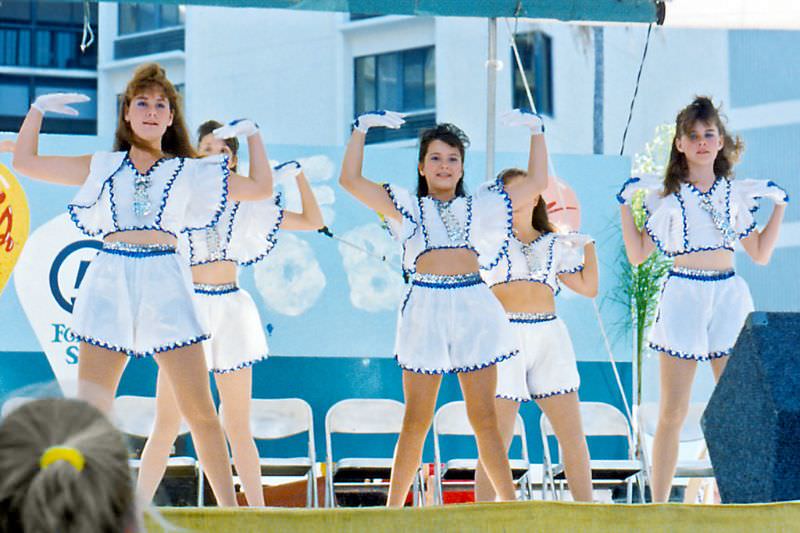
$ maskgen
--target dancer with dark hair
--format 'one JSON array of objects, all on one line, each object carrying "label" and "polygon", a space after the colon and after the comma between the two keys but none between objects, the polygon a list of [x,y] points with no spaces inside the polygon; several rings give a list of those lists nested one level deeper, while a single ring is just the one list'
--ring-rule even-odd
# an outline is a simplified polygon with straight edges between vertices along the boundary
[{"label": "dancer with dark hair", "polygon": [[[235,467],[241,481],[249,506],[264,506],[259,457],[250,426],[250,413],[252,385],[252,366],[267,357],[268,347],[259,313],[251,296],[238,285],[237,265],[250,265],[266,258],[276,244],[278,228],[293,230],[314,230],[323,226],[322,215],[313,193],[299,163],[291,160],[277,167],[273,173],[277,181],[295,179],[301,196],[302,213],[282,209],[279,195],[257,202],[229,202],[218,223],[210,228],[185,231],[180,244],[191,265],[195,296],[200,312],[211,333],[211,339],[203,343],[208,368],[214,375],[221,402],[222,424],[229,442]],[[151,500],[164,474],[171,447],[180,430],[181,415],[174,409],[175,399],[170,382],[158,374],[156,416],[154,426],[143,451],[138,483],[138,493],[147,501]],[[198,151],[204,156],[226,154],[231,171],[236,171],[238,160],[238,140],[227,135],[228,128],[217,121],[207,121],[198,128]]]},{"label": "dancer with dark hair", "polygon": [[[103,248],[93,260],[84,277],[73,309],[72,330],[79,339],[79,395],[108,413],[128,356],[153,356],[174,390],[177,407],[187,420],[198,453],[220,505],[232,506],[236,503],[224,435],[211,398],[206,364],[200,342],[210,337],[195,307],[190,270],[176,252],[177,235],[187,229],[202,229],[216,224],[228,200],[257,200],[272,195],[272,172],[258,132],[249,131],[250,177],[230,173],[224,155],[197,159],[187,132],[178,93],[158,64],[146,64],[137,68],[122,97],[113,151],[74,157],[38,155],[38,139],[44,113],[78,114],[68,105],[89,100],[80,94],[49,94],[38,97],[27,114],[17,138],[13,163],[18,172],[35,179],[81,187],[69,208],[73,221],[86,235],[103,237]],[[231,136],[246,131],[234,125]]]},{"label": "dancer with dark hair", "polygon": [[[387,218],[393,235],[403,246],[402,262],[405,273],[411,277],[411,284],[399,311],[394,354],[403,371],[405,410],[402,430],[396,446],[388,499],[388,506],[402,506],[421,458],[422,447],[433,417],[442,374],[454,372],[458,375],[470,422],[475,431],[479,453],[492,486],[501,500],[514,500],[515,494],[508,459],[498,429],[494,401],[497,378],[496,363],[516,355],[513,333],[501,305],[481,280],[479,267],[492,268],[501,258],[510,236],[513,198],[496,182],[481,186],[474,195],[467,195],[464,186],[464,160],[468,139],[460,129],[450,124],[441,124],[421,134],[417,167],[417,192],[413,195],[398,185],[379,185],[362,176],[362,165],[366,133],[370,127],[399,127],[403,122],[402,115],[381,110],[358,117],[344,157],[339,183],[360,201]],[[525,178],[512,196],[531,197],[544,189],[546,183]]]},{"label": "dancer with dark hair", "polygon": [[[772,181],[733,179],[733,169],[743,149],[740,139],[728,134],[721,114],[708,97],[698,97],[678,114],[669,162],[663,178],[632,178],[626,182],[617,197],[621,205],[622,232],[629,261],[635,265],[643,263],[656,247],[675,261],[661,293],[656,319],[649,336],[649,346],[660,354],[660,414],[653,447],[652,493],[654,502],[668,501],[678,455],[679,435],[689,407],[691,388],[698,361],[709,361],[716,381],[724,370],[729,355],[748,314],[753,310],[753,302],[746,282],[733,271],[734,247],[737,241],[757,264],[767,264],[776,245],[788,195]],[[757,230],[754,213],[758,208],[758,200],[765,197],[776,203],[771,216],[763,230]],[[635,224],[630,203],[638,190],[644,190],[645,226],[641,232]]]}]

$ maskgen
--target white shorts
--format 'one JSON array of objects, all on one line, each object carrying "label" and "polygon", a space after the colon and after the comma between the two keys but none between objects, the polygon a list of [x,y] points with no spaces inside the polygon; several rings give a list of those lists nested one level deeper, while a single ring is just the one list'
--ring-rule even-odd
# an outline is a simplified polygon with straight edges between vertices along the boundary
[{"label": "white shorts", "polygon": [[753,301],[745,281],[731,270],[725,271],[710,271],[674,267],[670,272],[662,290],[656,319],[649,336],[649,344],[652,349],[680,358],[702,361],[729,355],[749,313],[754,310]]},{"label": "white shorts", "polygon": [[395,356],[398,363],[403,369],[419,373],[434,374],[454,372],[466,372],[481,369],[513,356],[517,353],[512,333],[501,304],[482,281],[479,273],[460,275],[437,275],[417,273],[413,275],[412,282],[399,312],[395,345]]},{"label": "white shorts", "polygon": [[218,373],[226,373],[248,367],[267,358],[268,349],[262,323],[256,306],[249,293],[241,289],[234,283],[220,285],[194,284],[194,291],[201,318],[210,330],[212,338],[203,343],[208,370]]},{"label": "white shorts", "polygon": [[564,322],[553,314],[529,313],[509,313],[508,318],[514,331],[520,352],[518,356],[498,364],[497,398],[521,402],[574,392],[578,390],[580,383],[575,354],[570,337]]},{"label": "white shorts", "polygon": [[81,341],[136,357],[142,357],[200,342],[208,338],[209,334],[200,319],[195,305],[189,267],[175,252],[174,247],[163,245],[133,245],[126,243],[104,243],[103,248],[92,261],[81,284],[72,313],[72,330]]}]

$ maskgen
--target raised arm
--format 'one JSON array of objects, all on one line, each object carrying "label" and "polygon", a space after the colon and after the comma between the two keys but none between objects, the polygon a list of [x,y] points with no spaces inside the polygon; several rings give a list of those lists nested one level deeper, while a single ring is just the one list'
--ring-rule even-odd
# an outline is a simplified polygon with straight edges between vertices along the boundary
[{"label": "raised arm", "polygon": [[17,137],[12,165],[16,171],[30,178],[65,185],[82,185],[90,172],[91,156],[39,156],[38,151],[38,143],[43,117],[47,111],[74,116],[78,115],[78,111],[67,104],[86,102],[90,100],[87,96],[76,93],[57,93],[39,96],[32,105],[25,118]]},{"label": "raised arm", "polygon": [[502,121],[505,126],[527,126],[530,131],[530,143],[527,178],[520,181],[512,187],[506,188],[512,202],[517,198],[517,202],[533,199],[537,197],[546,189],[548,181],[548,153],[544,133],[544,124],[541,116],[527,110],[515,109],[503,115]]},{"label": "raised arm", "polygon": [[748,236],[741,240],[741,244],[746,252],[753,260],[757,264],[762,265],[766,265],[769,261],[773,252],[779,236],[780,226],[784,216],[785,210],[785,204],[779,204],[774,206],[773,211],[767,224],[761,231],[755,230]]},{"label": "raised arm", "polygon": [[300,164],[296,161],[289,161],[277,166],[274,170],[275,179],[281,182],[295,178],[301,198],[301,212],[285,211],[281,227],[283,229],[301,231],[310,231],[322,228],[324,224],[322,214],[313,192],[303,172]]},{"label": "raised arm", "polygon": [[631,207],[627,204],[621,204],[621,228],[626,252],[629,262],[633,265],[637,266],[644,262],[655,249],[655,245],[649,235],[644,229],[640,230],[636,226]]},{"label": "raised arm", "polygon": [[375,211],[395,220],[400,220],[402,216],[383,187],[379,184],[369,180],[362,175],[362,167],[366,134],[370,127],[387,127],[395,129],[400,127],[404,122],[401,114],[390,111],[376,111],[359,116],[355,122],[353,131],[344,155],[339,181],[340,185],[357,199]]},{"label": "raised arm", "polygon": [[273,192],[273,183],[272,170],[270,166],[265,147],[257,124],[250,119],[237,119],[224,126],[216,129],[213,133],[217,138],[224,139],[243,135],[247,138],[249,157],[249,175],[245,176],[232,172],[229,179],[229,198],[236,201],[249,201],[258,200],[270,197]]},{"label": "raised arm", "polygon": [[584,245],[584,268],[578,272],[561,274],[559,278],[565,285],[575,292],[582,295],[590,298],[594,298],[598,292],[599,273],[595,245],[592,241]]}]

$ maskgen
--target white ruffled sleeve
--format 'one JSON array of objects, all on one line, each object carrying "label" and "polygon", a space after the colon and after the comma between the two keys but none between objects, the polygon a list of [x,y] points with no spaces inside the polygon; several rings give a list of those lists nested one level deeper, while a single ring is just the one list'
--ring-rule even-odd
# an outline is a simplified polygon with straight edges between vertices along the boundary
[{"label": "white ruffled sleeve", "polygon": [[496,266],[507,249],[512,227],[512,203],[501,182],[493,181],[482,184],[472,197],[471,214],[471,222],[469,232],[469,238],[470,242],[478,254],[479,264],[482,269],[489,270]]},{"label": "white ruffled sleeve", "polygon": [[740,239],[749,235],[756,226],[754,214],[759,208],[759,199],[766,198],[771,200],[777,205],[785,205],[790,200],[785,190],[772,181],[748,179],[744,180],[731,180],[731,195],[730,202],[733,228]]},{"label": "white ruffled sleeve", "polygon": [[206,228],[215,225],[226,206],[228,193],[228,179],[230,174],[227,156],[220,154],[197,159],[185,159],[184,179],[188,180],[191,196],[186,212],[183,225],[186,230],[194,230]]},{"label": "white ruffled sleeve", "polygon": [[258,201],[243,202],[236,204],[233,220],[229,230],[231,234],[228,246],[228,257],[235,259],[241,265],[249,265],[261,260],[271,252],[277,241],[277,234],[285,212],[281,206],[281,193],[276,193],[270,198]]},{"label": "white ruffled sleeve", "polygon": [[419,223],[419,212],[417,198],[411,194],[408,190],[393,184],[382,184],[395,207],[401,214],[401,219],[399,221],[389,217],[385,217],[390,234],[393,239],[403,242],[410,238],[415,232]]},{"label": "white ruffled sleeve", "polygon": [[617,200],[620,204],[628,204],[637,191],[644,190],[649,192],[663,190],[663,178],[653,175],[645,175],[640,177],[631,177],[625,182],[616,196]]},{"label": "white ruffled sleeve", "polygon": [[555,259],[555,268],[558,275],[578,272],[584,269],[584,248],[589,243],[593,243],[594,239],[588,235],[576,233],[557,234],[557,255]]},{"label": "white ruffled sleeve", "polygon": [[125,159],[126,152],[97,152],[92,156],[89,175],[68,206],[68,210],[72,220],[83,233],[89,236],[96,236],[109,233],[114,230],[110,201],[110,192],[111,178],[121,167]]}]

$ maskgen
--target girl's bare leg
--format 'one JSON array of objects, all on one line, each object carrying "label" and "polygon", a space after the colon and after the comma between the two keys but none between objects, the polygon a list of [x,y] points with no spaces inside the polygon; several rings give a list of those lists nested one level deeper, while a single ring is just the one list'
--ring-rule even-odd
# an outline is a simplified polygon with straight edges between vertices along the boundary
[{"label": "girl's bare leg", "polygon": [[515,491],[506,450],[498,428],[498,421],[495,409],[495,399],[497,376],[496,364],[482,369],[458,374],[459,380],[466,405],[467,415],[475,433],[478,447],[479,458],[500,501],[510,501],[516,499]]},{"label": "girl's bare leg", "polygon": [[113,402],[128,356],[122,353],[95,346],[81,341],[79,349],[78,376],[79,380],[78,387],[78,397],[83,400],[93,405],[106,414],[111,413]]},{"label": "girl's bare leg", "polygon": [[228,453],[223,431],[215,410],[210,391],[208,372],[201,344],[200,343],[160,353],[155,356],[161,370],[169,381],[174,393],[178,408],[189,425],[196,450],[220,506],[236,506],[236,502]]},{"label": "girl's bare leg", "polygon": [[678,456],[680,433],[688,411],[692,385],[697,365],[697,361],[678,358],[660,353],[660,391],[659,418],[653,446],[652,481],[651,489],[653,502],[664,502],[668,501]]},{"label": "girl's bare leg", "polygon": [[402,429],[395,450],[387,506],[392,507],[400,507],[404,505],[408,492],[421,461],[423,444],[434,415],[436,400],[442,376],[417,373],[403,370],[403,384],[405,407]]},{"label": "girl's bare leg", "polygon": [[[498,428],[507,454],[513,437],[516,417],[520,407],[518,402],[501,398],[496,398],[495,403],[498,422]],[[496,497],[495,492],[481,461],[479,460],[476,468],[475,489],[475,500],[481,502],[488,502],[495,501]]]},{"label": "girl's bare leg", "polygon": [[249,506],[265,506],[264,500],[258,449],[253,438],[250,423],[250,418],[252,386],[252,368],[248,367],[228,373],[216,373],[215,378],[222,405],[222,423],[229,442],[235,466],[245,492],[247,500]]}]

